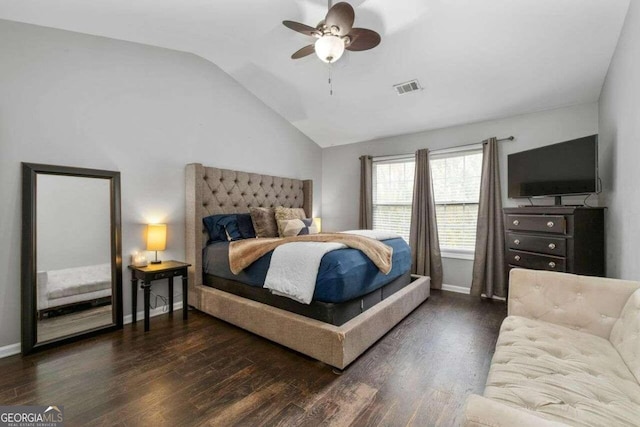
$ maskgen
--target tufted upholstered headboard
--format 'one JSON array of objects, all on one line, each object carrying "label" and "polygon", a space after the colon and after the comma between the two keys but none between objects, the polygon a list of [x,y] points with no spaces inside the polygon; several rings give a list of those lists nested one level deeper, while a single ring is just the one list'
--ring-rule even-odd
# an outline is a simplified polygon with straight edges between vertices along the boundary
[{"label": "tufted upholstered headboard", "polygon": [[208,239],[207,233],[203,226],[202,219],[210,215],[230,213],[248,213],[250,207],[274,207],[278,206],[298,208],[304,208],[307,216],[312,217],[313,184],[311,180],[302,180],[286,178],[208,167],[195,163],[186,165],[186,252],[187,262],[192,264],[189,271],[190,304],[198,306],[191,302],[193,286],[202,284],[202,251]]}]

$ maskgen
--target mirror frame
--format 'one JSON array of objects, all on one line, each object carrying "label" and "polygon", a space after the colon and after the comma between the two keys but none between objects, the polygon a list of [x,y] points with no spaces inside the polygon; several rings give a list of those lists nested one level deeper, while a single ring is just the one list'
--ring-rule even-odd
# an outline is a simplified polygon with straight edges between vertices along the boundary
[{"label": "mirror frame", "polygon": [[[22,162],[22,237],[21,260],[21,317],[22,355],[27,354],[102,333],[123,328],[122,260],[121,213],[120,186],[120,172],[51,165],[28,163]],[[36,220],[37,208],[37,178],[38,174],[57,175],[90,178],[106,179],[110,181],[110,226],[112,285],[112,323],[104,326],[94,328],[53,339],[41,342],[37,342],[37,224]]]}]

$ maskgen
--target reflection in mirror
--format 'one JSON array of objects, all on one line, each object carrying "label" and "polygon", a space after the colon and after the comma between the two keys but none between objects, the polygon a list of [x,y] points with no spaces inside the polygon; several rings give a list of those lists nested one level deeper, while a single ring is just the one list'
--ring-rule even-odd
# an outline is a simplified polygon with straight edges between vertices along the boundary
[{"label": "reflection in mirror", "polygon": [[48,341],[114,323],[112,297],[111,212],[110,179],[46,174],[39,173],[36,179],[36,253],[37,343]]}]

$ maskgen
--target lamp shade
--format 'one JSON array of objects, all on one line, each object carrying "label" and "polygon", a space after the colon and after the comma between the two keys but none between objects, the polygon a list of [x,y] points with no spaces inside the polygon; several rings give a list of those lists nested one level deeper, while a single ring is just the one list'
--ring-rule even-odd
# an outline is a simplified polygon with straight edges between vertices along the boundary
[{"label": "lamp shade", "polygon": [[344,40],[334,35],[324,35],[315,42],[315,51],[318,57],[323,61],[327,63],[332,63],[338,60],[343,55],[345,48]]},{"label": "lamp shade", "polygon": [[147,227],[147,251],[164,251],[166,248],[166,224],[149,224]]}]

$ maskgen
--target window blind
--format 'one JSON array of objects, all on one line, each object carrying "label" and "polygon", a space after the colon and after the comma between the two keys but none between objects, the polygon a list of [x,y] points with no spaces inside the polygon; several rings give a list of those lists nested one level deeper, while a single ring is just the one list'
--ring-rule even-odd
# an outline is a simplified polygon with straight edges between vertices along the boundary
[{"label": "window blind", "polygon": [[396,232],[408,242],[410,226],[415,166],[415,161],[413,157],[397,158],[392,160],[374,161],[373,166],[373,228],[379,230],[387,230]]},{"label": "window blind", "polygon": [[[434,192],[439,239],[442,250],[473,252],[475,248],[476,231],[482,164],[482,145],[464,149],[431,154],[430,161]],[[409,238],[415,167],[415,161],[413,156],[374,160],[373,165],[373,228],[393,231],[399,234],[408,242]]]},{"label": "window blind", "polygon": [[482,165],[482,150],[481,146],[475,149],[432,156],[430,160],[433,182],[439,238],[442,250],[474,251],[475,247],[476,230]]}]

